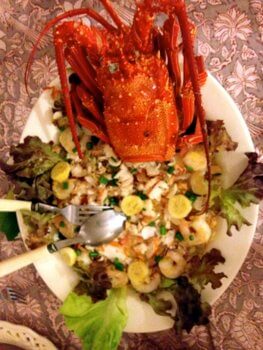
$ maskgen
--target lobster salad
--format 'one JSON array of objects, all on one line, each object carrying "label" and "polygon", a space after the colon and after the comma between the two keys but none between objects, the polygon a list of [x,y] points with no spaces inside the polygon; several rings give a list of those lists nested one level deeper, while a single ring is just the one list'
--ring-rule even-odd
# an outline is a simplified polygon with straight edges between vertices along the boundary
[{"label": "lobster salad", "polygon": [[[223,171],[216,157],[223,151],[233,150],[238,146],[230,138],[221,120],[207,122],[211,159],[212,189],[208,210],[200,214],[205,203],[208,187],[205,173],[207,165],[202,143],[179,151],[167,162],[128,163],[118,158],[111,146],[91,134],[88,130],[78,126],[81,149],[84,155],[81,160],[78,156],[64,111],[62,99],[57,99],[54,103],[53,123],[58,129],[58,143],[43,143],[38,137],[27,137],[23,143],[12,147],[10,152],[13,162],[1,163],[1,168],[12,176],[14,185],[13,191],[15,198],[43,202],[63,207],[69,203],[78,205],[93,204],[110,206],[126,215],[127,219],[123,232],[114,241],[95,248],[85,245],[76,245],[62,250],[61,254],[65,261],[80,275],[80,282],[74,291],[68,296],[61,309],[68,325],[83,339],[89,335],[88,343],[93,342],[106,349],[102,339],[98,339],[95,332],[91,335],[90,330],[103,324],[105,308],[108,310],[105,334],[115,337],[114,344],[108,349],[115,349],[119,341],[127,319],[127,311],[125,301],[127,287],[134,289],[144,302],[150,303],[157,314],[173,317],[177,331],[185,330],[190,331],[194,325],[207,323],[210,310],[209,305],[201,300],[201,291],[208,283],[214,288],[220,287],[222,278],[228,277],[223,273],[214,271],[216,265],[224,263],[224,258],[218,249],[207,250],[207,245],[215,237],[219,218],[224,217],[227,222],[227,234],[231,234],[232,226],[240,229],[243,224],[249,224],[235,205],[237,203],[244,207],[257,203],[262,196],[262,164],[257,163],[257,155],[253,153],[247,154],[249,161],[247,167],[234,184],[225,190],[222,185]],[[78,228],[59,215],[23,211],[23,216],[29,232],[26,243],[31,249],[64,238],[71,238],[77,235]]]}]

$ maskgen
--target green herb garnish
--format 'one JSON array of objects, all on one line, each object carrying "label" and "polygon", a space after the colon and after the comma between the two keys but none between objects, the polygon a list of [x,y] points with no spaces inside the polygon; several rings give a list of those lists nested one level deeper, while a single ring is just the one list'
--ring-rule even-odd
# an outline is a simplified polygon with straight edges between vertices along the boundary
[{"label": "green herb garnish", "polygon": [[120,271],[124,271],[124,265],[120,262],[118,258],[115,258],[113,262],[114,265],[116,269]]},{"label": "green herb garnish", "polygon": [[174,173],[175,167],[173,166],[169,166],[167,170],[167,173],[172,174]]},{"label": "green herb garnish", "polygon": [[109,179],[102,175],[101,177],[100,175],[99,182],[100,184],[104,184],[104,185],[108,184],[109,180]]},{"label": "green herb garnish", "polygon": [[191,202],[195,202],[195,200],[196,200],[198,196],[194,193],[190,191],[187,191],[185,194],[185,195]]},{"label": "green herb garnish", "polygon": [[63,221],[62,220],[59,224],[59,226],[63,228],[64,227],[66,226],[65,222]]},{"label": "green herb garnish", "polygon": [[185,169],[186,167],[187,171],[192,172],[195,170],[190,166],[185,165]]},{"label": "green herb garnish", "polygon": [[158,255],[154,257],[155,262],[158,264],[163,257],[159,255]]},{"label": "green herb garnish", "polygon": [[161,235],[166,235],[167,231],[166,227],[163,225],[161,225],[159,230]]},{"label": "green herb garnish", "polygon": [[149,199],[148,198],[148,196],[141,191],[138,191],[134,194],[138,196],[142,199],[143,200]]},{"label": "green herb garnish", "polygon": [[66,190],[67,189],[69,188],[69,183],[66,181],[62,183],[62,188]]},{"label": "green herb garnish", "polygon": [[175,234],[175,238],[180,241],[183,241],[184,239],[184,238],[180,231],[177,231]]},{"label": "green herb garnish", "polygon": [[100,256],[100,253],[96,250],[92,251],[89,252],[89,257],[92,259],[94,259]]},{"label": "green herb garnish", "polygon": [[88,142],[86,143],[86,147],[88,150],[92,150],[94,146],[93,142]]},{"label": "green herb garnish", "polygon": [[154,227],[156,225],[154,221],[150,221],[152,222],[148,223],[148,226]]},{"label": "green herb garnish", "polygon": [[190,235],[189,238],[189,240],[193,241],[195,239],[194,235]]}]

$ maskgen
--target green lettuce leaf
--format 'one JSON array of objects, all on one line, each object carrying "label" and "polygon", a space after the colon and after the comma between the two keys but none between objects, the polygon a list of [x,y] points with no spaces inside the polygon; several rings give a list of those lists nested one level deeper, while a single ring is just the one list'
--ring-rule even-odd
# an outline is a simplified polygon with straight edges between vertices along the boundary
[{"label": "green lettuce leaf", "polygon": [[2,161],[0,161],[0,167],[5,173],[10,174],[14,174],[19,177],[26,178],[34,178],[44,173],[50,169],[58,162],[62,159],[57,153],[52,150],[52,143],[45,143],[41,141],[38,137],[34,136],[29,136],[25,138],[24,142],[15,146],[11,146],[10,155],[14,160],[13,164],[9,164]]},{"label": "green lettuce leaf", "polygon": [[201,288],[201,289],[210,282],[213,289],[219,288],[222,284],[221,279],[227,276],[222,272],[215,272],[214,270],[217,265],[225,262],[225,258],[221,254],[221,252],[217,249],[213,248],[213,249],[202,256],[201,258],[197,255],[192,257],[188,264],[189,268],[187,273],[191,280],[195,285],[198,284]]},{"label": "green lettuce leaf", "polygon": [[124,328],[126,324],[128,315],[126,304],[126,288],[111,289],[108,296],[105,300],[93,303],[91,297],[84,295],[80,296],[73,292],[69,294],[61,308],[60,311],[64,316],[66,324],[70,330],[72,330],[81,338],[83,345],[83,350],[114,350],[118,347],[122,334]]},{"label": "green lettuce leaf", "polygon": [[186,276],[182,276],[174,280],[169,280],[164,283],[167,287],[158,289],[158,291],[142,295],[141,298],[152,306],[156,313],[165,316],[171,317],[172,302],[163,298],[163,291],[170,293],[174,299],[177,305],[175,317],[173,317],[175,322],[174,327],[176,332],[179,333],[183,330],[190,332],[195,325],[204,325],[209,322],[208,317],[211,313],[211,309],[208,303],[201,301],[201,296],[200,294],[189,281]]},{"label": "green lettuce leaf", "polygon": [[230,187],[226,189],[215,187],[213,188],[211,209],[220,216],[226,219],[227,223],[227,234],[231,236],[231,229],[233,225],[239,231],[243,224],[250,225],[249,221],[242,215],[236,204],[239,204],[243,209],[249,206],[253,203],[258,204],[263,197],[263,163],[257,163],[258,155],[255,153],[245,153],[249,161],[246,168],[234,184]]}]

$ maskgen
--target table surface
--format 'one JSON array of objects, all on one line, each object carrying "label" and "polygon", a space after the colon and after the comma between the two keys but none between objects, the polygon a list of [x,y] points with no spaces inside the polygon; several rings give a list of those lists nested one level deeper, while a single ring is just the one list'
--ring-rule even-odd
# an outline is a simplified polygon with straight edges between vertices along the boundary
[{"label": "table surface", "polygon": [[[197,51],[204,56],[207,69],[215,75],[237,103],[246,121],[258,152],[262,155],[262,133],[263,129],[262,98],[263,17],[262,13],[263,5],[261,0],[191,0],[187,2],[190,16],[197,25]],[[51,1],[31,0],[1,0],[0,7],[0,129],[0,157],[6,157],[10,144],[18,142],[27,118],[33,105],[42,90],[56,75],[56,69],[50,34],[41,43],[39,53],[32,69],[29,86],[30,96],[26,94],[23,77],[29,52],[39,32],[47,21],[62,11],[88,6],[95,6],[104,16],[106,12],[99,7],[99,1],[69,1],[55,0]],[[262,245],[263,241],[262,230],[262,210],[255,235],[250,251],[239,273],[228,289],[215,304],[212,309],[211,321],[208,327],[195,327],[190,334],[185,334],[179,341],[172,330],[148,334],[124,334],[120,349],[132,350],[215,349],[263,350],[263,309],[262,305],[263,289],[262,278],[263,262]],[[81,344],[66,328],[61,315],[57,312],[61,302],[50,292],[33,267],[31,266],[0,280],[0,290],[6,286],[12,287],[17,291],[26,294],[27,304],[0,301],[0,319],[27,326],[49,339],[61,350],[81,350]],[[0,260],[22,252],[24,248],[21,241],[7,242],[4,235],[0,235]],[[4,194],[9,186],[5,176],[0,172],[0,195]],[[132,0],[113,1],[118,6],[124,6],[126,12],[134,5]]]}]

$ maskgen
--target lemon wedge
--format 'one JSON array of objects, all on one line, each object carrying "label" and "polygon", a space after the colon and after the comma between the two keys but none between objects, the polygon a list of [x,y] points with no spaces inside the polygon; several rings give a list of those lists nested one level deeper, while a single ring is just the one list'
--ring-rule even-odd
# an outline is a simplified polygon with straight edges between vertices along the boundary
[{"label": "lemon wedge", "polygon": [[208,182],[204,177],[204,176],[203,172],[201,172],[197,171],[192,174],[190,178],[190,184],[193,192],[199,195],[206,195],[208,192]]},{"label": "lemon wedge", "polygon": [[190,200],[185,196],[181,194],[179,194],[170,198],[168,204],[168,211],[170,215],[173,219],[180,219],[184,218],[190,213],[192,209],[192,205]]},{"label": "lemon wedge", "polygon": [[59,161],[52,169],[51,172],[51,176],[52,180],[56,181],[61,183],[65,181],[69,178],[70,171],[71,169],[69,163],[63,161]]},{"label": "lemon wedge", "polygon": [[75,263],[77,259],[77,255],[74,249],[70,248],[71,247],[67,247],[65,248],[64,248],[59,251],[60,255],[64,261],[68,266],[73,266]]},{"label": "lemon wedge", "polygon": [[146,263],[140,260],[136,260],[131,263],[128,268],[128,277],[132,284],[135,285],[140,284],[145,282],[149,276],[150,272],[149,273],[149,269]]},{"label": "lemon wedge", "polygon": [[144,202],[143,201],[139,196],[133,195],[129,195],[122,200],[120,205],[122,210],[124,214],[128,216],[132,216],[138,214],[142,210],[144,206]]},{"label": "lemon wedge", "polygon": [[207,166],[207,162],[206,157],[204,151],[200,150],[189,150],[185,156],[184,155],[183,161],[185,165],[193,169],[193,171],[203,171],[205,170]]}]

